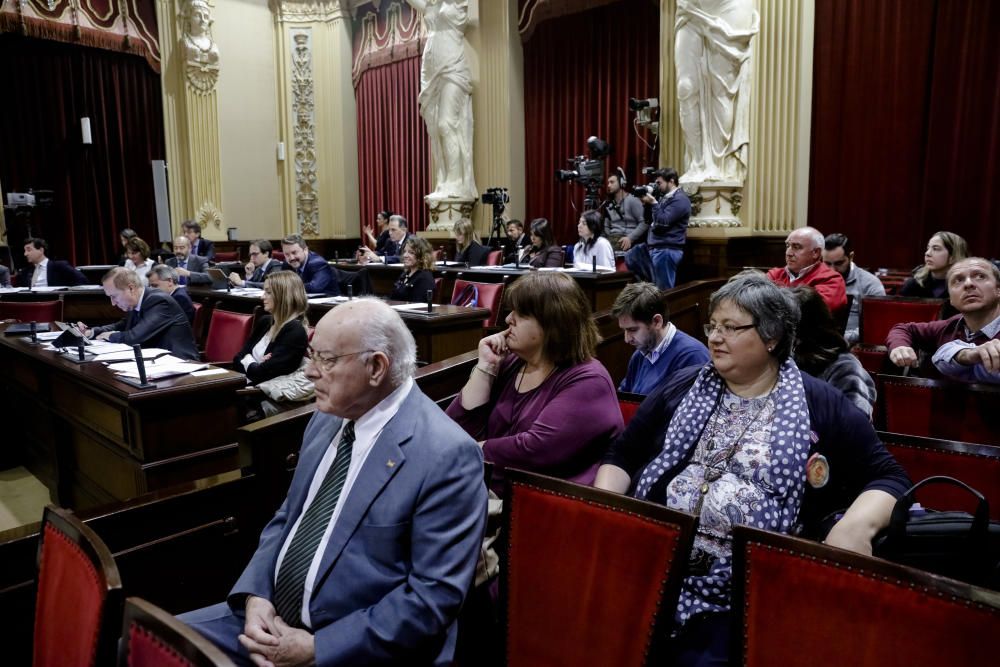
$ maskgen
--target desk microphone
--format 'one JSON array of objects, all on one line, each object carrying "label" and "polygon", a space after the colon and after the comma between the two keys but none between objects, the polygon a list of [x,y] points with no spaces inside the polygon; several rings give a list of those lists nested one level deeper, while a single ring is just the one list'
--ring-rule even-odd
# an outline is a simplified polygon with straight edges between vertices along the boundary
[{"label": "desk microphone", "polygon": [[347,288],[347,292],[348,300],[353,300],[353,285],[348,283]]},{"label": "desk microphone", "polygon": [[517,269],[521,268],[519,266],[520,251],[519,249],[515,247],[515,268]]},{"label": "desk microphone", "polygon": [[139,377],[139,383],[143,386],[147,385],[147,379],[142,352],[142,347],[138,344],[133,345],[133,350],[136,360]]},{"label": "desk microphone", "polygon": [[596,273],[597,271],[597,264],[596,255],[592,257],[592,272]]},{"label": "desk microphone", "polygon": [[426,293],[427,313],[433,313],[433,290],[428,289]]},{"label": "desk microphone", "polygon": [[85,341],[82,337],[77,339],[77,344],[78,358],[80,362],[85,362]]},{"label": "desk microphone", "polygon": [[38,343],[37,334],[37,325],[36,321],[30,321],[30,333],[31,341],[34,345]]},{"label": "desk microphone", "polygon": [[334,255],[334,262],[339,262],[339,251],[335,250]]}]

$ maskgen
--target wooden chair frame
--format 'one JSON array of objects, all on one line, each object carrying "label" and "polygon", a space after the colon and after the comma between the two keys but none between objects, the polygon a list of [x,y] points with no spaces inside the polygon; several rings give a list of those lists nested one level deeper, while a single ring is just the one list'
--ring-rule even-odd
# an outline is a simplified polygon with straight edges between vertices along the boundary
[{"label": "wooden chair frame", "polygon": [[128,597],[125,602],[117,667],[129,667],[130,634],[133,623],[146,630],[191,663],[195,667],[235,667],[234,663],[217,647],[206,638],[162,609],[139,597]]}]

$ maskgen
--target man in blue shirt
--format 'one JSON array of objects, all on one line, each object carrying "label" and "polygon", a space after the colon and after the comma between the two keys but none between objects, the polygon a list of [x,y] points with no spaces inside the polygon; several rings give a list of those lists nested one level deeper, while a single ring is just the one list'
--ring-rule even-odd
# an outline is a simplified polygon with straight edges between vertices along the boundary
[{"label": "man in blue shirt", "polygon": [[627,285],[618,296],[611,310],[612,316],[617,318],[627,343],[637,348],[629,362],[626,375],[618,387],[619,391],[648,395],[675,371],[689,366],[702,365],[708,362],[710,357],[706,346],[698,340],[678,330],[668,319],[668,309],[662,293],[653,283],[640,282]]}]

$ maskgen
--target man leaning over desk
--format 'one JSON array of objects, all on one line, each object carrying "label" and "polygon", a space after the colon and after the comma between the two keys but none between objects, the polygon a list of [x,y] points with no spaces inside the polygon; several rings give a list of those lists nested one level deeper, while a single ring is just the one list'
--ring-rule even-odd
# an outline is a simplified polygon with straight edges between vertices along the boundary
[{"label": "man leaning over desk", "polygon": [[179,305],[168,295],[158,290],[144,288],[139,277],[134,271],[116,266],[102,278],[102,287],[114,306],[126,312],[126,317],[114,324],[91,328],[79,321],[76,326],[86,337],[130,345],[139,344],[143,347],[166,349],[179,358],[195,360],[199,358],[191,326]]}]

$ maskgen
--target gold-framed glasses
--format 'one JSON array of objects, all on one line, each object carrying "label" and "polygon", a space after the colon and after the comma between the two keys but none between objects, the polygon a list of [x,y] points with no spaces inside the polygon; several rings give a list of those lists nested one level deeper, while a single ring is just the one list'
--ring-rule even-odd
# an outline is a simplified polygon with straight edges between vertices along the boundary
[{"label": "gold-framed glasses", "polygon": [[353,356],[366,353],[373,352],[371,349],[358,351],[336,355],[328,355],[318,352],[309,346],[307,346],[306,354],[312,364],[319,368],[324,372],[328,372],[332,370],[340,358]]}]

